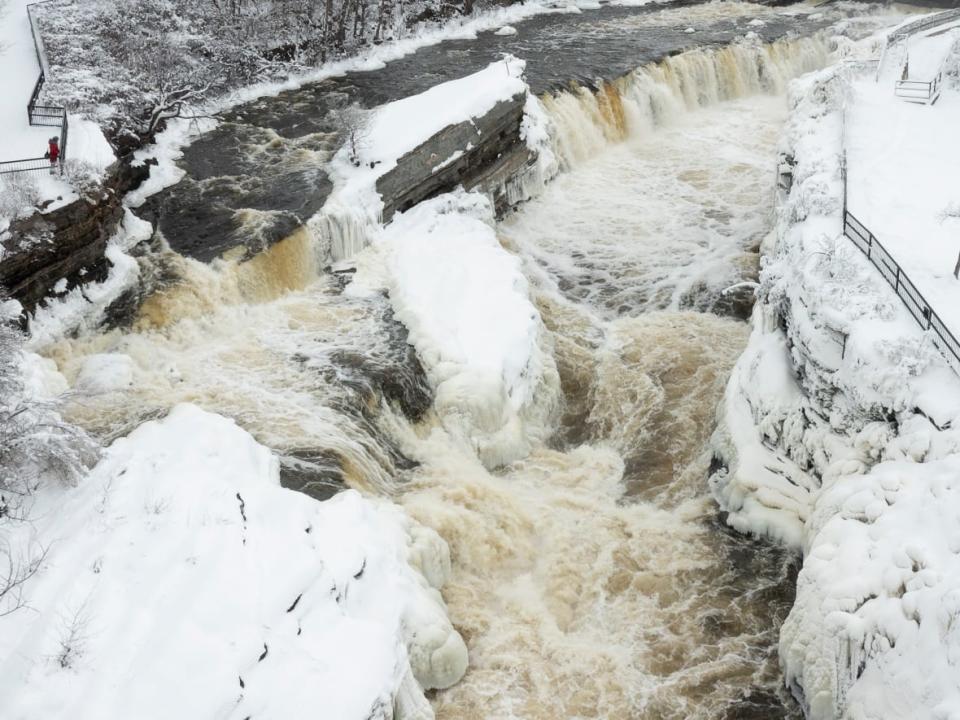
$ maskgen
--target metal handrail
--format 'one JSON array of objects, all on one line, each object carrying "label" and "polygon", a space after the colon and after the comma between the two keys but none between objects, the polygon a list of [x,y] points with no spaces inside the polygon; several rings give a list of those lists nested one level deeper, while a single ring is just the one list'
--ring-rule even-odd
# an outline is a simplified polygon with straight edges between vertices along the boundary
[{"label": "metal handrail", "polygon": [[41,157],[22,160],[4,161],[0,163],[0,175],[25,172],[45,170],[50,167],[50,163],[47,158]]},{"label": "metal handrail", "polygon": [[[50,105],[39,105],[38,101],[49,70],[49,65],[43,41],[34,14],[34,7],[41,3],[33,3],[26,7],[40,71],[39,75],[27,104],[28,124],[32,126],[60,127],[60,151],[59,162],[60,174],[63,175],[66,158],[68,127],[67,113],[65,107]],[[42,169],[34,166],[38,159],[33,159],[7,161],[0,163],[0,175],[16,172],[25,172]],[[49,162],[44,158],[39,158],[47,163],[41,167],[49,167]]]},{"label": "metal handrail", "polygon": [[960,19],[960,9],[950,9],[928,17],[922,18],[903,26],[898,30],[888,35],[886,45],[891,46],[897,42],[917,33],[922,31],[956,19]]},{"label": "metal handrail", "polygon": [[960,343],[906,273],[877,238],[864,224],[845,208],[843,219],[843,233],[869,260],[894,290],[912,316],[922,329],[932,332],[934,344],[954,367],[954,370],[960,373]]}]

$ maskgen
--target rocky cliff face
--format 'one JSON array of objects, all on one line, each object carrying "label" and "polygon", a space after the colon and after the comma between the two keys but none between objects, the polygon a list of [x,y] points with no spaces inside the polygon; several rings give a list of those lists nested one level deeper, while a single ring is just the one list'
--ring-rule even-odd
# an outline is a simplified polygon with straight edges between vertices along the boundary
[{"label": "rocky cliff face", "polygon": [[472,121],[449,126],[400,159],[396,167],[379,178],[376,188],[384,200],[383,222],[388,222],[397,211],[403,211],[426,199],[452,190],[461,184],[467,190],[480,189],[493,199],[498,215],[502,215],[511,205],[507,188],[510,179],[520,174],[533,160],[532,154],[520,138],[520,129],[526,96],[518,95],[507,101],[498,103],[485,115]]},{"label": "rocky cliff face", "polygon": [[68,288],[105,277],[110,265],[104,254],[107,243],[123,215],[122,200],[125,193],[139,186],[149,174],[149,165],[134,167],[122,162],[117,164],[107,179],[102,194],[95,200],[79,199],[51,212],[40,212],[13,223],[7,236],[2,240],[3,260],[0,264],[0,285],[30,313],[42,300],[54,292],[54,287],[65,278]]}]

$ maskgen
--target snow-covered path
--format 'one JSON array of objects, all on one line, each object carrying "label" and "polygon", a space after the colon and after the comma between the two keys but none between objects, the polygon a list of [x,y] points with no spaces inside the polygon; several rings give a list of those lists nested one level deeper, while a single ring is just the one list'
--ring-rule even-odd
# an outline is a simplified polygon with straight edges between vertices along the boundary
[{"label": "snow-covered path", "polygon": [[[847,115],[846,143],[848,167],[848,201],[850,210],[877,236],[956,335],[960,337],[960,282],[953,274],[960,252],[960,146],[956,140],[956,128],[960,127],[960,93],[946,86],[938,102],[931,106],[907,102],[894,96],[893,79],[883,77],[878,84],[871,78],[856,82]],[[910,76],[917,79],[932,79],[950,45],[959,35],[952,34],[913,40],[910,49]]]},{"label": "snow-covered path", "polygon": [[39,67],[32,38],[27,11],[28,0],[10,0],[0,16],[0,85],[3,89],[3,101],[0,105],[0,161],[42,157],[46,149],[46,140],[51,133],[50,128],[29,126],[26,107],[39,73]]}]

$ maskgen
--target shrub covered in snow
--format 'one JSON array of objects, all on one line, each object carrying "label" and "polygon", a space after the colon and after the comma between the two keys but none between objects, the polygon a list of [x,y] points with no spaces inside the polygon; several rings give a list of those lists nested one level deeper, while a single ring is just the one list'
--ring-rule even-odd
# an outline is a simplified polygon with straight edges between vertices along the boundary
[{"label": "shrub covered in snow", "polygon": [[60,420],[53,397],[40,395],[25,382],[25,358],[22,333],[10,317],[9,308],[16,308],[16,302],[0,303],[0,490],[7,512],[24,503],[43,481],[56,479],[69,484],[75,482],[98,456],[96,443],[81,430]]},{"label": "shrub covered in snow", "polygon": [[0,176],[0,221],[11,220],[32,213],[40,199],[40,189],[35,177],[32,173],[13,173]]}]

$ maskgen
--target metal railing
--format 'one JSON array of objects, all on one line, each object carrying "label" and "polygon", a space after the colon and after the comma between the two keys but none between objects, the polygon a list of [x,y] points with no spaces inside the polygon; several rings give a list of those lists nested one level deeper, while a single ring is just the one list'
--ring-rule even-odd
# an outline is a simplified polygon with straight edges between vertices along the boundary
[{"label": "metal railing", "polygon": [[22,160],[17,160],[0,162],[0,175],[14,173],[46,170],[51,167],[49,159],[42,157]]},{"label": "metal railing", "polygon": [[890,285],[921,328],[930,332],[934,343],[956,370],[960,371],[960,343],[916,286],[873,233],[848,210],[844,209],[843,222],[843,233],[868,259]]},{"label": "metal railing", "polygon": [[886,43],[888,47],[912,35],[954,20],[960,20],[960,9],[950,9],[912,22],[905,25],[889,35]]},{"label": "metal railing", "polygon": [[939,97],[942,80],[942,72],[940,70],[933,80],[929,81],[909,80],[897,80],[895,88],[895,95],[905,100],[927,104],[934,104]]},{"label": "metal railing", "polygon": [[[60,128],[59,151],[58,161],[60,173],[64,173],[64,165],[67,157],[68,123],[66,108],[59,106],[37,104],[49,70],[49,66],[43,42],[34,15],[35,3],[26,7],[40,71],[27,105],[28,124],[32,126],[42,126]],[[29,159],[0,162],[0,175],[18,172],[27,172],[51,168],[51,164],[47,158],[33,158]]]}]

